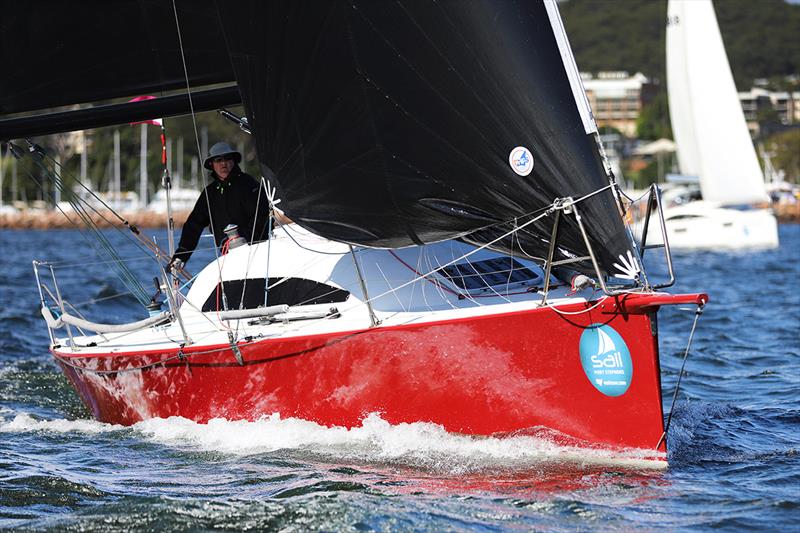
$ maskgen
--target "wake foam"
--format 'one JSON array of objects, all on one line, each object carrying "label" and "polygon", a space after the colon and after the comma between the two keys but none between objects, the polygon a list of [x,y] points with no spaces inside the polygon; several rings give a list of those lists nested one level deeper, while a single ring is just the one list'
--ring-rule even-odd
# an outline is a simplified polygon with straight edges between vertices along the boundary
[{"label": "wake foam", "polygon": [[0,411],[0,433],[9,433],[34,432],[38,431],[56,433],[61,433],[76,432],[88,434],[96,434],[127,429],[124,426],[107,424],[94,420],[89,420],[85,419],[75,420],[58,419],[54,420],[45,420],[37,419],[27,414],[16,414],[13,419],[9,420],[5,419],[6,415],[14,414],[9,410],[5,412]]},{"label": "wake foam", "polygon": [[280,452],[294,457],[339,462],[406,466],[447,474],[461,474],[499,470],[525,470],[558,465],[583,466],[603,466],[638,469],[658,469],[667,467],[665,454],[647,450],[628,450],[618,451],[562,445],[538,436],[481,437],[449,433],[440,426],[429,423],[404,423],[392,425],[374,413],[366,417],[361,426],[352,428],[327,427],[308,421],[294,418],[282,419],[277,413],[253,422],[215,419],[203,424],[179,417],[146,420],[128,428],[89,420],[38,420],[26,414],[17,414],[12,420],[4,420],[0,415],[0,432],[42,431],[59,433],[74,432],[90,434],[118,431],[128,431],[148,441],[190,451],[217,452],[238,455],[251,455]]}]

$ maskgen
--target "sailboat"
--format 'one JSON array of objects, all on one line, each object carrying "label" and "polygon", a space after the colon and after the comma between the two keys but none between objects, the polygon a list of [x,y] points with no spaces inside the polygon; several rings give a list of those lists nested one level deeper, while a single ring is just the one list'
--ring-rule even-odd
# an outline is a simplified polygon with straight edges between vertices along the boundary
[{"label": "sailboat", "polygon": [[[626,221],[620,190],[608,168],[555,0],[521,3],[481,1],[408,4],[334,1],[306,10],[291,2],[241,2],[220,12],[212,1],[150,14],[177,21],[188,68],[168,53],[175,43],[146,42],[148,50],[160,50],[158,74],[136,80],[137,90],[234,80],[258,154],[265,202],[295,222],[272,228],[269,240],[251,244],[237,238],[195,276],[187,290],[176,290],[172,272],[160,271],[162,297],[147,304],[151,316],[131,324],[104,324],[76,314],[59,290],[56,269],[45,261],[34,262],[43,312],[51,337],[50,351],[94,417],[110,423],[129,424],[153,417],[252,419],[272,415],[301,418],[329,426],[354,427],[372,412],[391,423],[430,422],[454,432],[479,436],[531,432],[580,446],[639,449],[663,463],[666,446],[656,315],[661,306],[687,304],[702,309],[709,298],[704,293],[672,294],[661,291],[673,283],[668,244],[659,247],[670,267],[669,280],[651,280]],[[175,114],[219,107],[231,95],[218,88],[194,92],[189,106],[184,95],[121,105],[95,116],[87,112],[58,122],[86,127],[113,115],[123,122],[142,116],[169,116],[157,101],[169,98]],[[32,103],[29,87],[22,85],[4,105],[16,112]],[[0,122],[0,126],[21,136],[41,121]],[[221,63],[210,69],[190,59],[214,53]],[[95,85],[80,93],[73,85],[70,99],[92,98]],[[657,188],[652,190],[650,207],[660,205]],[[53,92],[38,95],[52,105]],[[125,86],[104,87],[113,94]],[[116,2],[133,9],[138,2]],[[64,41],[83,37],[64,33]]]},{"label": "sailboat", "polygon": [[763,177],[741,108],[711,0],[669,0],[666,36],[667,80],[671,122],[676,142],[679,167],[682,173],[699,181],[701,200],[686,186],[673,191],[666,210],[668,240],[673,248],[737,249],[742,248],[773,248],[778,246],[777,221],[770,210],[759,206],[769,204]]}]

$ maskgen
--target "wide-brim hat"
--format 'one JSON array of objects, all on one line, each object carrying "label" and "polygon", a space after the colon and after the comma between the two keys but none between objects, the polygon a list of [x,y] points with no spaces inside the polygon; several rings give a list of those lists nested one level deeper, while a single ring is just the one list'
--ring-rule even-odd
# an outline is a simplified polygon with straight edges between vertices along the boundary
[{"label": "wide-brim hat", "polygon": [[204,161],[203,166],[209,170],[213,170],[212,161],[214,158],[226,155],[233,155],[237,164],[241,162],[242,155],[229,144],[225,142],[218,142],[212,146],[207,157]]}]

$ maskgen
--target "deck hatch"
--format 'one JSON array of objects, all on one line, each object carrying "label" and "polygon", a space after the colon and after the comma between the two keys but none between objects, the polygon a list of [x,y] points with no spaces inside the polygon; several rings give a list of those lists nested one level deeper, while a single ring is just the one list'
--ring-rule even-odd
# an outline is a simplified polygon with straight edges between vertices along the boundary
[{"label": "deck hatch", "polygon": [[510,257],[499,257],[480,261],[458,263],[443,267],[441,272],[447,279],[460,288],[467,291],[482,290],[501,285],[525,283],[534,283],[540,281],[543,277]]}]

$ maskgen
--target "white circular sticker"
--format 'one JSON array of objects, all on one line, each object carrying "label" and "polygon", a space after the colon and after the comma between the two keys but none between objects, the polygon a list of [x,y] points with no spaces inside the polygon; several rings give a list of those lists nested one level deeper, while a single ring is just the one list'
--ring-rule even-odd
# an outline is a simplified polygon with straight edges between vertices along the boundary
[{"label": "white circular sticker", "polygon": [[530,174],[533,168],[534,162],[532,154],[526,147],[518,146],[511,150],[509,157],[509,164],[514,171],[516,173],[521,176],[526,176]]}]

